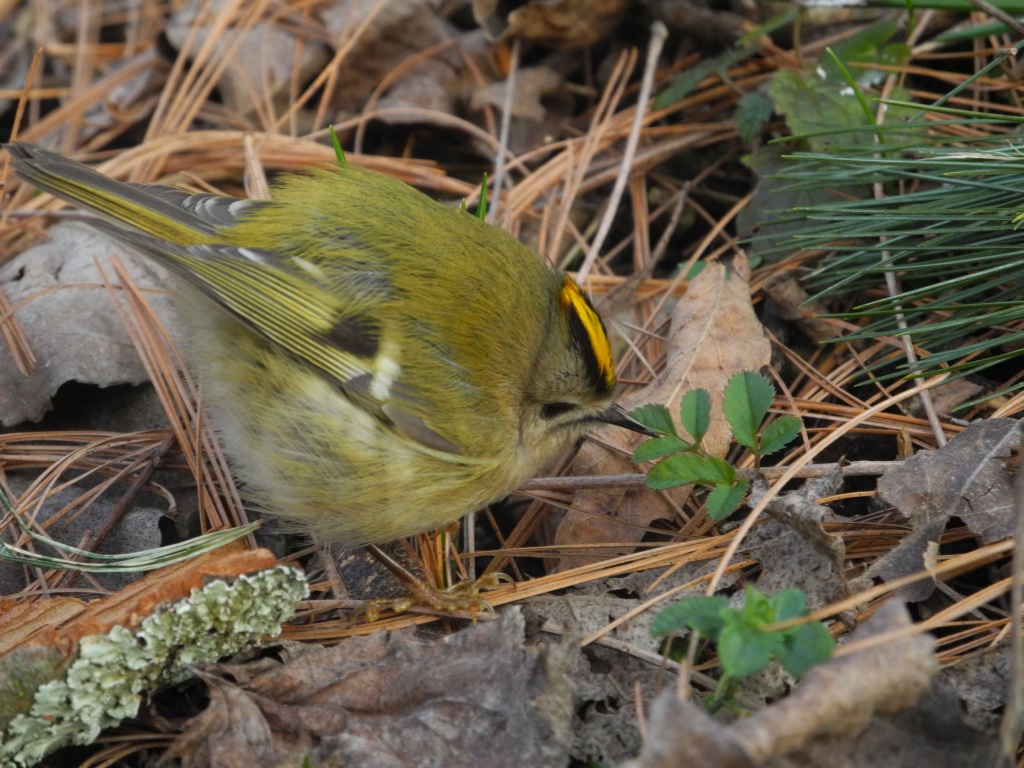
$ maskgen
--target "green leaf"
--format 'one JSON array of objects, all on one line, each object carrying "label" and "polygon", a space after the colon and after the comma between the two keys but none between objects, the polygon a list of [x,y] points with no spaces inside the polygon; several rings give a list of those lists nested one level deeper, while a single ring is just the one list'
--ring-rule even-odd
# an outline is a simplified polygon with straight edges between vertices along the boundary
[{"label": "green leaf", "polygon": [[636,463],[653,460],[672,453],[691,449],[693,445],[673,436],[654,438],[640,444],[635,450],[632,459]]},{"label": "green leaf", "polygon": [[662,435],[678,436],[676,428],[668,408],[660,404],[646,404],[631,411],[629,415],[646,426]]},{"label": "green leaf", "polygon": [[775,420],[766,426],[762,433],[760,441],[760,456],[769,455],[783,448],[796,438],[800,431],[802,424],[799,418],[787,414]]},{"label": "green leaf", "polygon": [[693,263],[693,264],[687,272],[684,278],[688,281],[692,281],[698,277],[703,272],[707,266],[707,262],[702,259]]},{"label": "green leaf", "polygon": [[783,668],[795,677],[800,678],[813,666],[823,663],[829,659],[835,647],[835,640],[821,622],[812,622],[800,626],[786,638],[782,649],[777,653],[777,657]]},{"label": "green leaf", "polygon": [[[888,43],[900,30],[900,25],[893,19],[886,19],[865,27],[849,37],[831,46],[832,53],[853,73],[855,82],[863,86],[871,86],[880,82],[890,73],[880,68],[871,67],[872,62],[881,66],[896,68],[908,62],[911,54],[909,47],[902,43]],[[835,62],[829,56],[822,56],[819,62],[828,79],[840,82],[844,82],[844,75],[839,72]]]},{"label": "green leaf", "polygon": [[745,94],[738,100],[734,114],[734,118],[740,138],[744,143],[749,144],[755,141],[772,116],[774,109],[774,102],[768,94],[760,89]]},{"label": "green leaf", "polygon": [[787,589],[779,592],[769,598],[769,603],[772,607],[774,615],[772,621],[774,623],[779,623],[800,617],[806,612],[806,597],[800,589]]},{"label": "green leaf", "polygon": [[482,176],[478,206],[477,205],[476,217],[481,221],[485,221],[487,216],[488,202],[487,192],[488,184],[488,176],[485,171]]},{"label": "green leaf", "polygon": [[347,160],[339,138],[332,124],[329,127],[329,132],[333,148],[335,152],[336,158],[339,168],[344,169],[348,168]]},{"label": "green leaf", "polygon": [[714,486],[721,485],[732,485],[735,481],[735,471],[733,467],[721,459],[703,456],[692,453],[682,453],[668,457],[660,462],[648,472],[646,483],[648,487],[657,490],[694,483]]},{"label": "green leaf", "polygon": [[700,443],[710,427],[711,419],[711,409],[710,396],[707,390],[702,388],[687,391],[681,400],[680,409],[681,423],[684,429],[696,444]]},{"label": "green leaf", "polygon": [[846,67],[844,62],[838,58],[831,48],[826,47],[821,61],[831,60],[834,66],[841,74],[841,79],[848,87],[843,92],[849,91],[856,99],[864,116],[865,123],[869,125],[877,125],[874,112],[863,90],[858,85],[855,79]]},{"label": "green leaf", "polygon": [[769,94],[774,101],[778,112],[784,115],[793,134],[803,137],[814,151],[826,152],[844,145],[857,147],[870,145],[873,140],[867,133],[847,133],[848,128],[869,126],[857,99],[846,84],[823,79],[815,73],[805,75],[789,69],[778,69],[773,74],[769,83]]},{"label": "green leaf", "polygon": [[702,456],[700,465],[702,476],[701,482],[708,485],[731,485],[736,483],[736,472],[734,467],[724,460],[716,457],[706,456]]},{"label": "green leaf", "polygon": [[748,626],[758,629],[775,623],[775,608],[764,593],[747,584],[745,590],[745,598],[743,606],[739,612],[737,620]]},{"label": "green leaf", "polygon": [[750,371],[741,371],[730,378],[724,390],[723,410],[737,441],[754,452],[758,452],[757,433],[774,398],[775,389],[766,377],[758,373]]},{"label": "green leaf", "polygon": [[714,521],[722,520],[738,508],[746,495],[749,485],[747,481],[740,481],[732,485],[724,484],[718,485],[708,494],[705,504],[709,517]]},{"label": "green leaf", "polygon": [[723,615],[730,612],[729,599],[719,596],[693,596],[685,598],[661,611],[653,620],[650,629],[651,634],[657,636],[680,632],[688,629],[697,631],[714,641],[725,624]]},{"label": "green leaf", "polygon": [[781,638],[774,634],[762,632],[756,629],[739,624],[725,626],[719,635],[717,646],[720,664],[724,673],[733,677],[744,678],[754,674],[763,669],[773,655],[782,649]]}]

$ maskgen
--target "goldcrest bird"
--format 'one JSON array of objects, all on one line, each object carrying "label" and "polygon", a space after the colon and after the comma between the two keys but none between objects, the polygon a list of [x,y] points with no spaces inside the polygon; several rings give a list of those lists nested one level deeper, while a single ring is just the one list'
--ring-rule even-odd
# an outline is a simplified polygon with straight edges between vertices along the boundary
[{"label": "goldcrest bird", "polygon": [[615,376],[607,332],[589,300],[571,278],[550,268],[511,235],[453,206],[437,202],[396,179],[352,166],[284,176],[266,202],[114,181],[81,164],[24,142],[7,145],[16,174],[36,187],[103,216],[95,225],[170,271],[187,331],[186,353],[201,382],[203,398],[249,500],[267,512],[295,522],[318,537],[351,546],[381,543],[443,526],[510,493],[594,425],[602,422],[652,434],[613,403]]}]

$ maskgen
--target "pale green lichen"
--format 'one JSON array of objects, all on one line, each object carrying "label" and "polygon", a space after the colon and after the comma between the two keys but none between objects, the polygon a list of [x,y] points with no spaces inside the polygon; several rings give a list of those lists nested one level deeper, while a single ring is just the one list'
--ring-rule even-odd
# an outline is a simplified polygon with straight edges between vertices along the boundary
[{"label": "pale green lichen", "polygon": [[80,641],[78,657],[67,667],[64,677],[44,683],[35,692],[30,710],[13,718],[0,739],[0,765],[31,766],[61,746],[92,743],[102,730],[136,714],[143,696],[189,677],[189,666],[210,663],[258,643],[262,637],[279,633],[281,623],[292,617],[298,602],[308,596],[308,586],[303,575],[295,569],[283,566],[237,577],[230,583],[219,579],[145,618],[136,631],[115,625],[108,634],[85,637]]}]

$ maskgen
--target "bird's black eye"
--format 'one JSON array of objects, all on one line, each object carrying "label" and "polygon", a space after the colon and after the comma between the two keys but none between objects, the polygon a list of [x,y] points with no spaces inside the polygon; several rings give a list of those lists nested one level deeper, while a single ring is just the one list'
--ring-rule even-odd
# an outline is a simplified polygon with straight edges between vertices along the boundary
[{"label": "bird's black eye", "polygon": [[563,402],[554,402],[543,405],[541,413],[543,418],[550,420],[576,409],[577,407],[575,404]]}]

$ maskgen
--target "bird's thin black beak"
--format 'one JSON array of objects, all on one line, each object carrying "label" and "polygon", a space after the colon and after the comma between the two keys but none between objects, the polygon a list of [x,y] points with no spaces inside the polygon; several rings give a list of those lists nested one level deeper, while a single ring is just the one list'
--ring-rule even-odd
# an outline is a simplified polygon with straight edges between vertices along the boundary
[{"label": "bird's thin black beak", "polygon": [[605,423],[621,427],[649,437],[657,437],[658,434],[630,416],[619,404],[614,404],[598,415],[598,419]]}]

